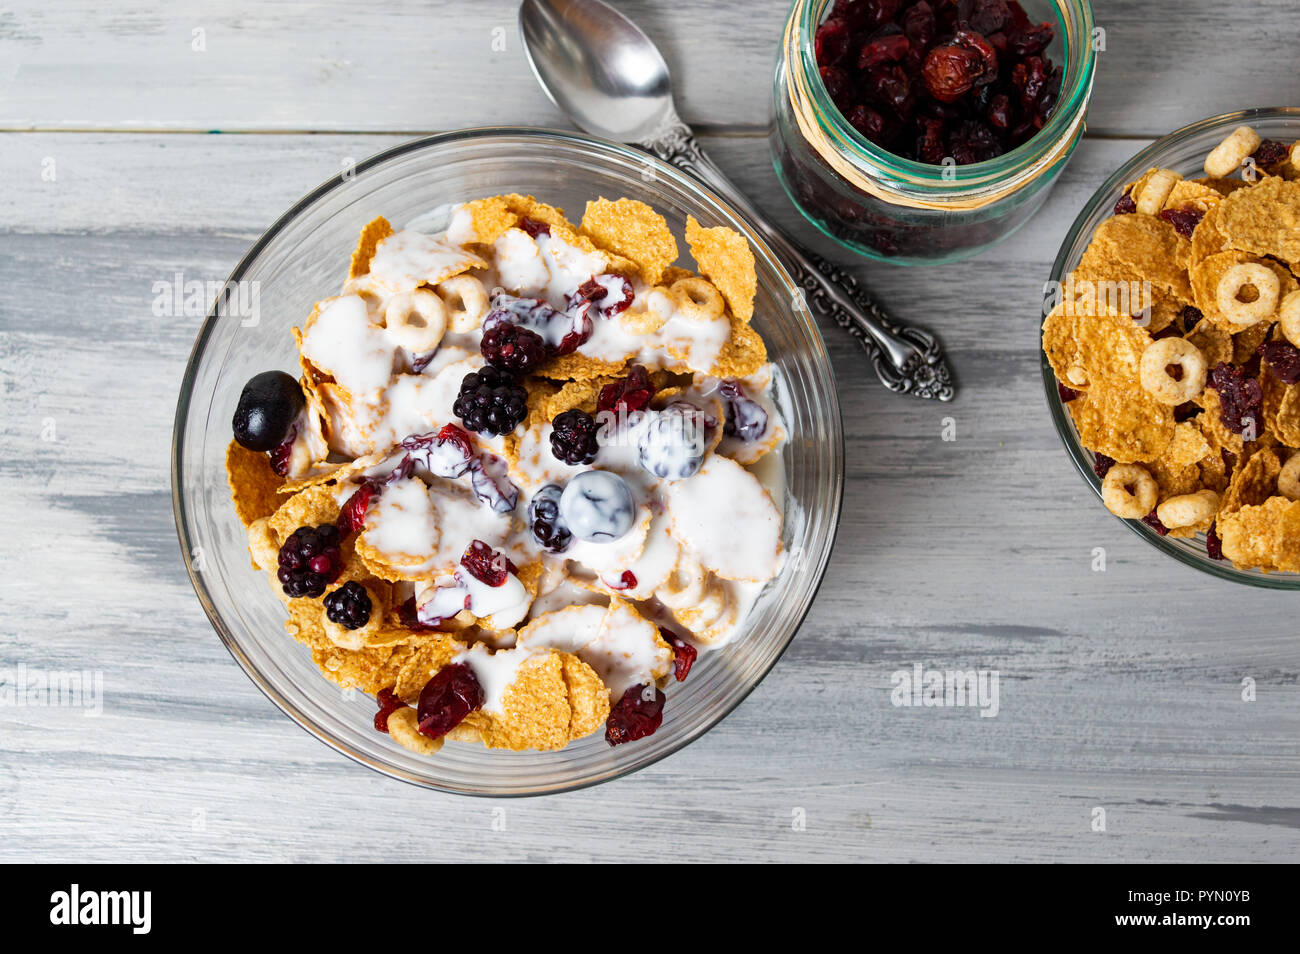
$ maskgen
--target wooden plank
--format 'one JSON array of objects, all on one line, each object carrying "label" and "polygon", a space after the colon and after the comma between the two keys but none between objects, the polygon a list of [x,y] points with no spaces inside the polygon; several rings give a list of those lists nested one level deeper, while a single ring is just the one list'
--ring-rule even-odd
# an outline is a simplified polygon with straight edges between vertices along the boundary
[{"label": "wooden plank", "polygon": [[[290,0],[169,3],[165,10],[144,0],[114,2],[13,0],[0,15],[0,129],[77,129],[373,131],[432,131],[487,124],[562,125],[563,119],[540,91],[525,62],[516,26],[516,0],[392,0],[358,15],[355,3],[321,0],[306,8]],[[1238,8],[1206,0],[1167,3],[1167,15],[1143,0],[1096,0],[1096,22],[1105,32],[1089,128],[1104,135],[1160,135],[1188,122],[1231,109],[1296,102],[1300,81],[1292,65],[1292,32],[1260,26],[1289,22],[1292,0],[1256,0],[1245,17]],[[768,122],[774,61],[790,4],[783,0],[733,7],[695,0],[664,4],[648,0],[625,0],[616,4],[660,44],[674,74],[679,103],[687,121],[714,127],[757,127]],[[202,30],[203,51],[195,51],[196,30]]]},{"label": "wooden plank", "polygon": [[[5,410],[0,422],[0,560],[9,571],[0,589],[0,665],[103,671],[104,715],[94,719],[66,709],[0,709],[0,860],[461,860],[605,860],[635,857],[687,860],[1285,860],[1300,850],[1300,662],[1292,596],[1217,583],[1161,558],[1105,513],[1065,459],[1043,405],[1035,336],[1041,283],[1067,226],[1092,189],[1141,143],[1086,142],[1040,216],[995,252],[941,271],[857,266],[891,310],[943,333],[962,381],[961,397],[947,408],[884,394],[852,341],[826,328],[846,418],[846,497],[840,540],[816,606],[788,654],[751,698],[703,740],[636,777],[575,794],[505,804],[506,832],[492,831],[494,805],[430,794],[382,778],[332,753],[281,715],[230,661],[197,605],[175,549],[167,471],[175,394],[198,320],[152,316],[152,283],[174,275],[220,280],[275,215],[339,166],[393,140],[375,136],[88,135],[64,133],[0,136],[0,180],[10,184],[0,220],[0,374]],[[892,706],[891,673],[919,663],[936,668],[996,668],[1000,673],[1000,714]],[[718,160],[778,221],[795,225],[797,214],[778,193],[761,136],[705,139]],[[1257,680],[1258,701],[1241,701],[1243,678]],[[1091,571],[1096,546],[1108,550],[1107,572]],[[44,157],[56,158],[55,182],[39,179]],[[1107,831],[1091,831],[1094,808],[1106,809]],[[957,441],[939,438],[947,416],[956,420]],[[673,811],[645,814],[644,805],[671,801]]]}]

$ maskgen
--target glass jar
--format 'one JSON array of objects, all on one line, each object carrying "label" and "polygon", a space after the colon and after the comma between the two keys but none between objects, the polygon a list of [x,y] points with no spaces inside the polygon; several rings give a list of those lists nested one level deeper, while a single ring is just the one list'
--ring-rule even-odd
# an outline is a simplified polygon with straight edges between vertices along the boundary
[{"label": "glass jar", "polygon": [[835,0],[794,0],[777,63],[771,144],[777,176],[793,202],[819,230],[866,257],[901,264],[933,264],[970,257],[1008,237],[1038,210],[1079,141],[1092,88],[1097,43],[1090,4],[1085,0],[1024,0],[1025,9],[1035,21],[1056,20],[1056,36],[1044,54],[1062,66],[1062,84],[1056,108],[1044,127],[1024,144],[994,159],[967,165],[931,165],[898,157],[868,140],[849,124],[831,99],[819,75],[812,38]]}]

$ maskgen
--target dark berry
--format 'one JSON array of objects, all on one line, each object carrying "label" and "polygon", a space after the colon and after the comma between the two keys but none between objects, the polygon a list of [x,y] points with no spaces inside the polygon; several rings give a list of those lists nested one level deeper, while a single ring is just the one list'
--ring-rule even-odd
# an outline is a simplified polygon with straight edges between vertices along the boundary
[{"label": "dark berry", "polygon": [[741,384],[734,380],[726,380],[719,387],[719,392],[725,402],[726,412],[725,435],[749,442],[758,440],[767,432],[769,422],[767,413],[758,403],[748,398]]},{"label": "dark berry", "polygon": [[537,543],[549,552],[557,553],[566,550],[572,542],[572,534],[564,523],[560,513],[559,503],[563,490],[557,485],[551,484],[540,489],[529,504],[528,513],[530,529]]},{"label": "dark berry", "polygon": [[469,713],[481,707],[484,701],[483,690],[472,668],[464,663],[452,663],[445,666],[429,680],[421,692],[417,706],[418,730],[428,737],[437,739],[446,735],[451,729],[460,724]]},{"label": "dark berry", "polygon": [[879,35],[865,43],[860,50],[857,61],[857,69],[864,70],[886,64],[899,62],[910,51],[910,40],[900,32],[895,34]]},{"label": "dark berry", "polygon": [[674,676],[677,682],[685,681],[698,656],[698,650],[675,633],[664,627],[659,627],[660,635],[672,646],[674,653]]},{"label": "dark berry", "polygon": [[1267,365],[1271,373],[1280,381],[1287,384],[1293,384],[1300,380],[1300,350],[1286,341],[1269,341],[1260,345],[1258,353]]},{"label": "dark berry", "polygon": [[524,375],[533,372],[545,362],[547,355],[546,342],[540,335],[519,325],[500,324],[484,332],[481,343],[481,352],[485,360],[495,368],[516,375]]},{"label": "dark berry", "polygon": [[1074,400],[1080,396],[1082,392],[1070,388],[1066,386],[1058,381],[1057,385],[1058,389],[1058,396],[1063,403],[1067,403]]},{"label": "dark berry", "polygon": [[289,435],[285,441],[268,453],[271,468],[278,476],[285,477],[288,473],[297,430],[295,426],[291,426]]},{"label": "dark berry", "polygon": [[820,64],[833,66],[846,56],[849,50],[851,41],[851,33],[848,23],[839,19],[829,19],[820,25],[814,34],[814,48],[816,59]]},{"label": "dark berry", "polygon": [[502,553],[494,549],[483,541],[475,539],[462,555],[461,564],[474,578],[488,586],[497,587],[504,584],[509,574],[518,572],[516,566]]},{"label": "dark berry", "polygon": [[1172,225],[1177,232],[1185,238],[1190,239],[1194,230],[1203,218],[1205,213],[1194,209],[1168,209],[1160,212],[1159,217]]},{"label": "dark berry", "polygon": [[408,629],[418,632],[436,630],[437,626],[420,621],[415,597],[411,596],[397,607],[397,611],[399,622]]},{"label": "dark berry", "polygon": [[403,708],[407,708],[406,704],[389,689],[385,688],[378,693],[376,700],[379,708],[374,720],[374,727],[378,732],[388,733],[388,718],[394,712]]},{"label": "dark berry", "polygon": [[571,409],[556,416],[552,422],[553,430],[549,438],[553,455],[562,462],[572,465],[589,464],[595,460],[600,449],[599,428],[592,416],[579,409]]},{"label": "dark berry", "polygon": [[1095,453],[1093,470],[1097,477],[1104,479],[1106,475],[1109,471],[1116,463],[1115,459],[1103,454]]},{"label": "dark berry", "polygon": [[597,412],[610,412],[616,415],[623,413],[630,414],[646,409],[657,391],[650,381],[647,370],[642,365],[633,365],[624,379],[604,386],[597,397]]},{"label": "dark berry", "polygon": [[1260,383],[1243,368],[1220,361],[1209,374],[1206,385],[1219,393],[1221,423],[1231,432],[1241,434],[1249,429],[1257,435],[1262,412],[1263,392]]},{"label": "dark berry", "polygon": [[[634,288],[626,278],[620,275],[609,273],[598,276],[594,276],[582,284],[569,299],[570,310],[578,308],[585,303],[594,305],[602,319],[610,319],[627,310],[635,298]],[[611,290],[615,290],[617,294],[611,294]]]},{"label": "dark berry", "polygon": [[366,513],[373,498],[377,492],[375,488],[369,484],[362,484],[348,499],[342,508],[337,525],[341,533],[345,534],[361,530],[364,526]]},{"label": "dark berry", "polygon": [[509,464],[504,459],[489,453],[482,453],[470,463],[469,469],[472,489],[477,497],[496,513],[512,513],[517,505],[519,496],[519,489],[508,477]]},{"label": "dark berry", "polygon": [[1113,213],[1117,215],[1124,214],[1131,214],[1136,212],[1136,202],[1130,194],[1126,193],[1117,200],[1113,209]]},{"label": "dark berry", "polygon": [[1222,542],[1217,533],[1217,522],[1212,523],[1206,534],[1206,547],[1207,555],[1212,559],[1217,561],[1224,559],[1222,551]]},{"label": "dark berry", "polygon": [[369,593],[363,585],[356,581],[348,581],[341,587],[327,595],[323,601],[328,619],[348,630],[360,629],[369,622],[373,606]]},{"label": "dark berry", "polygon": [[438,432],[420,435],[410,435],[402,440],[401,445],[413,462],[417,461],[433,475],[451,479],[458,478],[471,469],[475,454],[472,438],[465,430],[453,424],[446,424]]},{"label": "dark berry", "polygon": [[548,224],[525,216],[520,218],[518,223],[519,227],[531,237],[535,239],[542,235],[550,236],[550,228]]},{"label": "dark berry", "polygon": [[249,450],[266,452],[273,451],[287,440],[295,420],[306,404],[299,382],[291,376],[281,371],[267,371],[254,376],[244,385],[233,417],[232,428],[236,441]]},{"label": "dark berry", "polygon": [[922,75],[927,91],[937,100],[947,103],[955,102],[971,90],[982,73],[981,59],[975,51],[956,44],[932,48],[927,55],[922,68]]},{"label": "dark berry", "polygon": [[1186,305],[1182,311],[1180,317],[1183,326],[1186,332],[1191,332],[1196,325],[1202,320],[1203,316],[1201,310],[1191,305]]},{"label": "dark berry", "polygon": [[640,739],[651,735],[662,725],[663,709],[666,698],[663,692],[650,684],[630,687],[612,708],[606,723],[606,742],[613,746]]},{"label": "dark berry", "polygon": [[1277,165],[1287,159],[1290,149],[1286,144],[1272,140],[1263,140],[1251,158],[1257,167],[1266,169]]},{"label": "dark berry", "polygon": [[527,416],[527,392],[513,377],[488,365],[477,372],[470,372],[463,378],[458,396],[453,405],[453,411],[470,431],[503,435],[511,433]]},{"label": "dark berry", "polygon": [[277,576],[286,595],[295,598],[306,597],[317,599],[338,576],[342,567],[342,558],[339,546],[339,531],[332,523],[316,527],[298,527],[279,549]]}]

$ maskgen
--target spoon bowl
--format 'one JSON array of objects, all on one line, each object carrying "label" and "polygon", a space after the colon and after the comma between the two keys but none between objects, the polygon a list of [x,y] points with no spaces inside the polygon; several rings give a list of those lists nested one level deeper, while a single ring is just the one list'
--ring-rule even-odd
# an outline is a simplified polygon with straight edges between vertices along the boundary
[{"label": "spoon bowl", "polygon": [[519,23],[528,62],[544,91],[583,131],[616,141],[633,142],[649,139],[675,115],[668,67],[656,46],[631,20],[604,4],[580,0],[523,0],[519,12]]}]

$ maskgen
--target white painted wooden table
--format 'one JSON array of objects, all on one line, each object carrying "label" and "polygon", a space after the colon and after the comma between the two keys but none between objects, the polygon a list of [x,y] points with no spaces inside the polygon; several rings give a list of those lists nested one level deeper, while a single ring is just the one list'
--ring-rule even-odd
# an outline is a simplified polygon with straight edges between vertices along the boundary
[{"label": "white painted wooden table", "polygon": [[[1218,583],[1161,558],[1102,510],[1063,454],[1041,398],[1036,338],[1040,285],[1069,222],[1101,179],[1156,134],[1227,108],[1297,102],[1292,0],[1223,5],[1206,0],[1097,0],[1097,20],[1108,31],[1086,139],[1039,218],[998,250],[941,271],[855,267],[894,312],[942,332],[963,386],[957,403],[943,407],[883,393],[854,343],[827,327],[847,423],[846,498],[839,542],[817,604],[788,654],[751,698],[703,740],[640,775],[581,793],[506,804],[506,831],[493,830],[493,804],[421,791],[359,768],[303,733],[258,692],[214,637],[181,565],[171,515],[168,468],[174,399],[199,318],[154,318],[152,283],[174,276],[219,280],[282,210],[345,163],[420,132],[491,123],[564,124],[531,79],[518,44],[512,1],[391,0],[364,10],[349,2],[191,2],[12,0],[0,12],[0,649],[0,669],[100,670],[105,684],[101,717],[66,709],[0,708],[0,860],[452,860],[475,859],[1288,860],[1300,849],[1300,649],[1295,597]],[[774,49],[787,4],[638,1],[619,4],[662,43],[680,86],[680,108],[722,166],[779,222],[808,235],[776,184],[763,138]],[[1000,670],[1000,713],[891,706],[890,673],[913,665]],[[957,441],[939,439],[945,415],[956,419]],[[1092,572],[1092,549],[1107,550],[1108,571]],[[1244,679],[1255,680],[1257,700],[1242,701]]]}]

